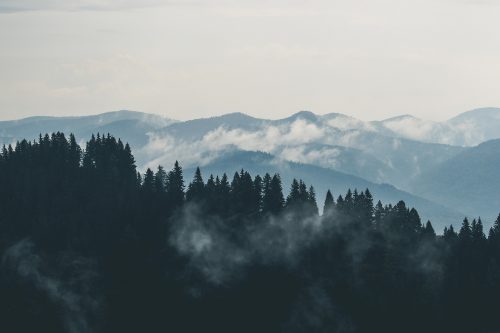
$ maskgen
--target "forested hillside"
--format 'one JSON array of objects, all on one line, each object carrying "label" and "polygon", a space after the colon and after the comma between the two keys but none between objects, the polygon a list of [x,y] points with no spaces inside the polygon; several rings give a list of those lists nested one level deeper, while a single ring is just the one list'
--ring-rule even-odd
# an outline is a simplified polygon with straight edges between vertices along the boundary
[{"label": "forested hillside", "polygon": [[[374,201],[369,189],[353,189],[335,199],[329,191],[326,198],[317,198],[314,188],[298,179],[283,185],[279,174],[251,175],[244,170],[235,170],[234,175],[204,175],[199,168],[189,183],[178,162],[169,171],[162,167],[138,175],[130,146],[109,135],[93,135],[82,150],[73,135],[54,133],[32,142],[22,141],[15,146],[4,147],[0,155],[0,332],[416,332],[492,332],[500,329],[497,311],[500,306],[500,215],[486,237],[481,219],[463,221],[461,229],[445,228],[443,236],[437,236],[430,222],[420,220],[418,212],[401,201],[393,206]],[[318,203],[325,208],[319,216]]]}]

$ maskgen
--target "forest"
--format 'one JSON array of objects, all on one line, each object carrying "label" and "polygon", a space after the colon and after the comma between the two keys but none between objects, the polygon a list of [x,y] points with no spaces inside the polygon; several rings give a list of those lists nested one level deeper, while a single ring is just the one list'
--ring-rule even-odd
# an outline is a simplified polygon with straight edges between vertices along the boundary
[{"label": "forest", "polygon": [[167,169],[162,166],[139,174],[130,146],[109,134],[96,134],[82,148],[72,134],[55,133],[43,135],[33,142],[24,140],[3,148],[0,155],[0,332],[481,332],[500,332],[500,215],[490,230],[484,230],[481,218],[463,219],[460,228],[449,227],[436,233],[430,221],[421,221],[418,212],[401,201],[393,205],[375,201],[368,189],[353,189],[345,193],[335,193],[335,183],[324,199],[317,198],[314,188],[299,179],[284,185],[278,174],[251,175],[244,170],[235,170],[234,175],[203,175],[199,167],[194,175],[184,175],[179,162]]}]

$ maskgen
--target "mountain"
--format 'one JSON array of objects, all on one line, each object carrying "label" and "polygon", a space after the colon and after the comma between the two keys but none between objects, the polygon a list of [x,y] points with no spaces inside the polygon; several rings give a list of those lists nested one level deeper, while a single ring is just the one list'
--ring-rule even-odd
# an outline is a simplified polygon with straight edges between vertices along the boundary
[{"label": "mountain", "polygon": [[10,144],[16,141],[24,138],[29,139],[36,139],[39,134],[50,133],[60,131],[67,133],[74,133],[78,140],[86,140],[94,133],[112,133],[117,136],[123,137],[134,146],[139,147],[144,145],[149,141],[147,133],[171,124],[176,121],[161,116],[131,111],[122,110],[90,116],[72,117],[32,117],[19,120],[5,121],[0,121],[0,144]]},{"label": "mountain", "polygon": [[288,160],[312,164],[345,172],[379,183],[390,183],[400,188],[407,189],[410,181],[421,173],[450,158],[464,149],[460,147],[422,142],[380,134],[367,125],[359,127],[360,123],[353,118],[337,114],[322,116],[303,111],[284,119],[276,120],[268,120],[258,119],[241,114],[230,114],[225,116],[180,122],[150,133],[150,144],[136,154],[140,162],[168,164],[175,158],[192,163],[203,165],[226,150],[235,147],[240,150],[266,152]]},{"label": "mountain", "polygon": [[447,123],[451,125],[462,133],[465,141],[472,145],[476,145],[489,140],[500,138],[500,108],[480,108],[482,109],[477,109],[463,113],[449,120]]},{"label": "mountain", "polygon": [[[281,176],[285,195],[287,194],[293,178],[302,179],[309,185],[313,185],[316,190],[319,208],[322,210],[325,196],[328,189],[332,190],[333,196],[344,195],[349,188],[363,191],[368,187],[376,200],[380,200],[387,204],[394,204],[401,200],[405,201],[408,206],[417,207],[423,221],[431,220],[437,231],[442,231],[444,227],[453,224],[458,225],[463,217],[461,213],[398,189],[388,184],[378,184],[367,181],[361,178],[340,172],[308,164],[296,163],[283,160],[267,153],[242,151],[235,150],[227,153],[202,167],[202,173],[206,180],[210,174],[219,175],[226,173],[231,181],[234,171],[243,169],[254,175],[260,174],[261,176],[268,172],[272,174],[277,172]],[[195,168],[185,168],[184,173],[186,181],[191,181]]]},{"label": "mountain", "polygon": [[500,212],[500,140],[491,140],[469,149],[441,164],[434,169],[420,176],[413,185],[413,192],[427,198],[441,203],[449,207],[460,207],[461,211],[471,216],[481,215],[486,224],[491,224]]},{"label": "mountain", "polygon": [[358,149],[339,146],[315,143],[290,146],[283,146],[277,147],[274,151],[274,155],[289,161],[314,165],[343,172],[346,173],[359,176],[373,182],[378,182],[386,178],[384,175],[391,173],[391,168],[385,163],[372,154]]},{"label": "mountain", "polygon": [[269,122],[269,121],[252,117],[242,113],[230,113],[222,116],[190,120],[182,122],[178,122],[157,131],[157,135],[167,134],[174,136],[178,139],[183,140],[198,140],[208,133],[222,127],[228,129],[234,129],[236,128],[250,131],[255,130]]},{"label": "mountain", "polygon": [[[367,122],[339,113],[320,115],[307,111],[301,111],[283,119],[273,120],[255,118],[242,113],[233,113],[215,117],[180,121],[138,112],[120,111],[85,117],[35,117],[12,121],[0,121],[0,143],[8,144],[22,138],[36,139],[40,133],[59,131],[75,134],[81,143],[93,133],[110,133],[131,144],[139,169],[154,168],[161,164],[168,167],[178,159],[185,168],[210,167],[222,161],[236,167],[235,152],[245,152],[249,154],[269,154],[274,162],[279,161],[289,166],[302,165],[296,171],[320,189],[325,179],[333,179],[341,184],[339,189],[351,186],[360,188],[391,185],[406,192],[393,192],[402,195],[415,194],[422,198],[431,199],[437,206],[444,205],[450,208],[441,220],[450,221],[456,217],[458,211],[473,215],[483,214],[487,219],[498,212],[496,197],[490,185],[496,184],[495,174],[487,168],[498,165],[494,158],[498,147],[491,143],[475,147],[470,145],[485,138],[500,137],[500,109],[489,108],[470,111],[444,122],[435,122],[419,119],[410,115],[404,115],[380,121]],[[349,185],[345,177],[333,177],[328,172],[349,175],[355,183]],[[468,169],[471,159],[477,164],[477,174]],[[273,166],[268,160],[258,159],[263,165],[260,170]],[[314,167],[320,168],[314,170],[319,176],[302,171]],[[393,201],[400,198],[391,195],[383,198]],[[441,218],[435,211],[426,215]],[[429,202],[417,202],[425,207],[429,206]],[[252,161],[247,158],[241,160],[248,164]],[[287,169],[280,169],[286,177]],[[468,179],[462,183],[455,179]],[[245,170],[249,167],[239,163]],[[487,195],[488,200],[479,199]],[[254,162],[252,169],[258,168]]]},{"label": "mountain", "polygon": [[[240,113],[234,113],[215,117],[178,122],[158,116],[129,111],[118,111],[95,116],[79,117],[35,117],[14,121],[0,122],[0,143],[7,144],[12,143],[21,138],[35,139],[40,133],[58,131],[73,132],[80,141],[87,138],[93,133],[112,133],[130,143],[135,151],[139,167],[168,162],[174,157],[195,164],[205,164],[214,156],[219,156],[226,148],[234,146],[241,150],[268,152],[283,159],[312,164],[345,172],[379,183],[390,183],[400,188],[409,189],[409,184],[414,178],[462,151],[461,147],[424,142],[408,139],[400,132],[396,133],[394,123],[417,121],[409,116],[396,117],[382,122],[366,122],[338,113],[318,115],[308,111],[299,112],[287,118],[276,120],[259,119]],[[420,127],[406,124],[407,132],[414,128]]]},{"label": "mountain", "polygon": [[462,146],[466,144],[461,138],[462,133],[456,130],[449,124],[436,122],[420,119],[410,115],[405,115],[391,118],[381,121],[370,122],[377,132],[390,136],[403,138],[424,142]]},{"label": "mountain", "polygon": [[379,133],[391,136],[432,143],[436,143],[460,146],[474,146],[488,140],[500,138],[500,108],[480,108],[463,113],[445,122],[434,122],[417,118],[410,115],[406,115],[395,117],[381,121],[376,121],[370,122],[373,130]]}]

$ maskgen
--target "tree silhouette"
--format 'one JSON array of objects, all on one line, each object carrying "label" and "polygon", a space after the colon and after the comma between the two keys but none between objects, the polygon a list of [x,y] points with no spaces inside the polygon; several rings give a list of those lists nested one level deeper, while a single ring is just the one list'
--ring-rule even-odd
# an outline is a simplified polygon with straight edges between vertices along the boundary
[{"label": "tree silhouette", "polygon": [[438,235],[429,220],[423,225],[418,211],[401,201],[393,205],[374,200],[369,190],[350,190],[334,199],[330,190],[326,194],[322,218],[318,214],[316,191],[300,179],[294,179],[285,203],[281,179],[278,174],[251,175],[245,170],[236,171],[230,185],[227,175],[211,175],[204,183],[201,170],[197,167],[193,180],[185,191],[182,167],[177,161],[168,173],[161,165],[155,170],[137,170],[130,146],[108,134],[94,134],[81,150],[74,135],[56,133],[39,136],[35,141],[21,140],[0,150],[0,315],[1,332],[46,332],[89,331],[122,332],[153,331],[198,332],[204,330],[219,332],[497,332],[500,328],[500,320],[496,312],[500,305],[500,214],[485,237],[483,220],[465,218],[458,233],[452,224]]}]

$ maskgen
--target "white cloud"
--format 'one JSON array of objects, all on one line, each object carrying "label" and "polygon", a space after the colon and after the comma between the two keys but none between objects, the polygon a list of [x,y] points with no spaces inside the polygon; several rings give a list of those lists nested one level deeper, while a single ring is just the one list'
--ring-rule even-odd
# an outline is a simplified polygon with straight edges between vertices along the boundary
[{"label": "white cloud", "polygon": [[0,11],[10,12],[36,10],[59,10],[63,11],[86,10],[115,10],[137,8],[167,4],[176,4],[177,2],[166,0],[83,0],[12,0],[3,0],[0,4]]},{"label": "white cloud", "polygon": [[[233,129],[229,130],[223,127],[218,128],[205,134],[202,139],[195,142],[186,142],[167,135],[150,134],[149,143],[138,152],[141,159],[150,161],[145,167],[154,168],[158,165],[170,165],[176,160],[180,160],[186,166],[198,165],[202,166],[209,163],[218,157],[224,152],[235,148],[250,151],[260,151],[275,154],[282,158],[288,159],[293,156],[292,148],[305,144],[318,141],[323,141],[327,135],[324,129],[302,119],[298,119],[292,123],[280,126],[267,126],[255,131],[247,131],[240,129]],[[310,152],[302,158],[295,156],[294,161],[306,163],[306,159],[319,158],[314,152]],[[290,147],[290,150],[280,151],[282,147]]]}]

